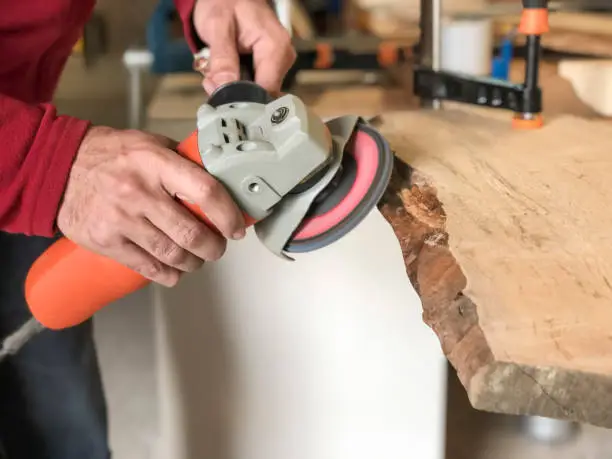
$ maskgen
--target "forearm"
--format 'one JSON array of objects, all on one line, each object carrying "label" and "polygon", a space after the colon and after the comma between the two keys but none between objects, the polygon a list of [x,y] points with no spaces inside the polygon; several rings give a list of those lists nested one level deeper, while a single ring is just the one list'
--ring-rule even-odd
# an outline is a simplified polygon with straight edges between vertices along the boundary
[{"label": "forearm", "polygon": [[0,231],[43,236],[52,236],[56,231],[56,217],[72,164],[84,135],[89,126],[88,122],[67,116],[58,116],[54,107],[49,104],[29,105],[4,95],[0,94],[0,142],[3,146],[0,150]]}]

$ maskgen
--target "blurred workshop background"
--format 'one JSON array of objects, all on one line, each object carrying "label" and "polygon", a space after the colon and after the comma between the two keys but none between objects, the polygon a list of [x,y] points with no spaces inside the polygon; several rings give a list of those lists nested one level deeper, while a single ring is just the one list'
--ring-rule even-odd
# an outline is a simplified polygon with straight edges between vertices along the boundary
[{"label": "blurred workshop background", "polygon": [[[172,403],[196,404],[203,412],[219,403],[224,386],[213,365],[223,348],[215,346],[217,312],[207,311],[197,319],[206,322],[199,331],[170,330],[181,321],[159,310],[182,307],[225,274],[207,268],[208,283],[182,286],[173,294],[146,289],[101,312],[96,319],[96,330],[111,413],[111,439],[117,459],[141,459],[162,456],[159,441],[164,434],[172,458],[244,459],[219,447],[219,427],[202,421],[202,413],[181,419]],[[55,101],[60,111],[118,128],[139,127],[180,138],[193,130],[197,107],[205,100],[197,74],[191,70],[192,59],[170,0],[99,0],[96,10],[66,69]],[[301,49],[314,50],[309,56],[307,51],[290,89],[301,92],[322,116],[332,116],[339,111],[368,115],[412,105],[410,50],[419,42],[420,0],[281,0],[274,6]],[[491,414],[473,410],[452,368],[434,350],[423,352],[424,364],[400,369],[402,381],[424,378],[432,393],[406,384],[405,392],[421,390],[425,393],[409,395],[426,400],[420,406],[411,406],[411,398],[389,402],[373,416],[402,418],[396,424],[407,423],[396,410],[412,410],[425,417],[430,409],[439,419],[424,421],[442,432],[421,432],[427,440],[440,444],[416,455],[423,459],[499,459],[540,458],[601,459],[612,452],[612,431],[558,421]],[[521,81],[522,73],[510,63],[522,56],[523,37],[513,34],[520,17],[520,2],[508,0],[443,0],[442,68]],[[612,2],[566,2],[550,2],[563,14],[551,19],[551,32],[542,39],[545,51],[553,59],[562,60],[565,55],[612,58]],[[254,438],[236,440],[251,457],[323,459],[366,458],[366,451],[326,448],[325,442],[334,443],[334,423],[322,424],[317,447],[310,444],[314,435],[299,437],[311,427],[267,425],[265,415],[257,428],[269,429],[267,441],[275,442],[273,432],[291,432],[296,438],[276,438],[283,445],[262,446],[256,428],[245,428]],[[291,348],[283,334],[266,334],[262,324],[261,335],[241,344],[254,350],[242,356],[270,367],[269,375],[300,378],[300,357],[262,349]],[[379,447],[381,458],[414,457],[406,453],[393,453],[393,443],[401,444],[402,429],[390,434],[382,429],[367,456],[372,457]],[[332,36],[339,55],[348,48],[344,70],[325,69],[317,60],[325,48],[317,45]],[[611,96],[603,92],[593,95],[576,81],[572,90],[589,109],[605,113],[612,108]],[[284,420],[310,416],[308,395],[293,393],[284,395],[292,414],[275,418]],[[349,365],[343,375],[318,374],[319,379],[336,378],[336,384],[347,391],[364,383],[351,374]],[[420,322],[420,305],[415,295],[405,292],[407,313],[396,318]],[[201,374],[184,385],[176,382],[177,365],[186,352],[192,358],[180,371]],[[376,428],[371,422],[341,432],[348,444]],[[313,342],[325,333],[305,333],[301,346],[317,348],[318,356],[325,359],[325,344]],[[383,42],[394,46],[390,63],[383,65],[379,53]],[[426,336],[424,349],[438,346],[435,337],[424,325],[418,332]],[[229,308],[232,314],[248,314],[248,306],[232,308],[218,300],[216,308]],[[318,308],[312,306],[301,318],[301,327],[307,327]],[[407,283],[400,259],[393,267],[397,281]],[[396,377],[397,360],[390,360],[385,370],[388,380]],[[210,448],[179,444],[199,436]],[[568,66],[566,77],[558,84],[569,89],[575,75]],[[359,391],[363,398],[385,396],[376,389]],[[349,329],[353,325],[349,306],[342,310]],[[266,397],[252,403],[264,404],[257,413],[266,413]],[[203,402],[186,398],[186,394],[202,394]],[[369,49],[365,54],[350,55],[350,49]],[[189,332],[203,340],[182,340]],[[359,350],[344,357],[360,360]],[[609,66],[596,69],[612,77]],[[192,431],[190,438],[170,432]],[[173,401],[164,399],[164,393],[174,392]],[[419,337],[404,337],[408,346]],[[265,256],[252,248],[250,257]],[[267,394],[266,388],[259,388],[258,394]],[[297,318],[278,318],[292,323]],[[304,395],[303,406],[295,401]],[[321,454],[299,452],[299,448]]]}]

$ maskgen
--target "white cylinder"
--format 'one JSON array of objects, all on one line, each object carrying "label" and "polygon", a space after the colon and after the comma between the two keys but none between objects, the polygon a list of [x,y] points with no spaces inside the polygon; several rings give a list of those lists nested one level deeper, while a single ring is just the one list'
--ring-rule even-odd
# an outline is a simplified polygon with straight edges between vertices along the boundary
[{"label": "white cylinder", "polygon": [[460,18],[444,18],[442,22],[441,41],[441,70],[462,73],[479,76],[489,76],[491,71],[493,46],[492,33],[492,21],[487,18],[477,18],[464,17]]}]

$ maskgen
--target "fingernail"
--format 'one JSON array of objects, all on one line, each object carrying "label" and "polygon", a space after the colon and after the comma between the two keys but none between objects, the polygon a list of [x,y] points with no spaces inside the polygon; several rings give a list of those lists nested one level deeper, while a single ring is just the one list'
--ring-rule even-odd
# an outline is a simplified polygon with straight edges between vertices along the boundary
[{"label": "fingernail", "polygon": [[245,237],[246,233],[246,230],[244,229],[238,231],[233,234],[232,238],[236,240],[239,240]]}]

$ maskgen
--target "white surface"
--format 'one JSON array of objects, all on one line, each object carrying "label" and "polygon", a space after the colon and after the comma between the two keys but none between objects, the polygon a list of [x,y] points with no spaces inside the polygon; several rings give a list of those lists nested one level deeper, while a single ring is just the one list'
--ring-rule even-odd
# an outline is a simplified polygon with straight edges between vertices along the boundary
[{"label": "white surface", "polygon": [[458,19],[444,18],[442,22],[441,41],[441,66],[443,70],[481,76],[490,75],[491,71],[493,46],[492,39],[492,22],[488,19]]},{"label": "white surface", "polygon": [[151,288],[145,288],[105,308],[95,316],[95,332],[109,412],[109,436],[114,459],[150,459],[155,449],[159,430],[154,338],[153,315]]},{"label": "white surface", "polygon": [[364,223],[341,241],[315,253],[299,256],[294,263],[281,260],[268,253],[252,234],[243,241],[231,243],[225,258],[184,279],[175,289],[156,289],[157,358],[161,426],[157,458],[187,459],[200,458],[229,459],[407,459],[443,459],[444,453],[446,390],[446,364],[434,333],[422,323],[420,302],[406,277],[400,247],[388,223],[375,211]]}]

